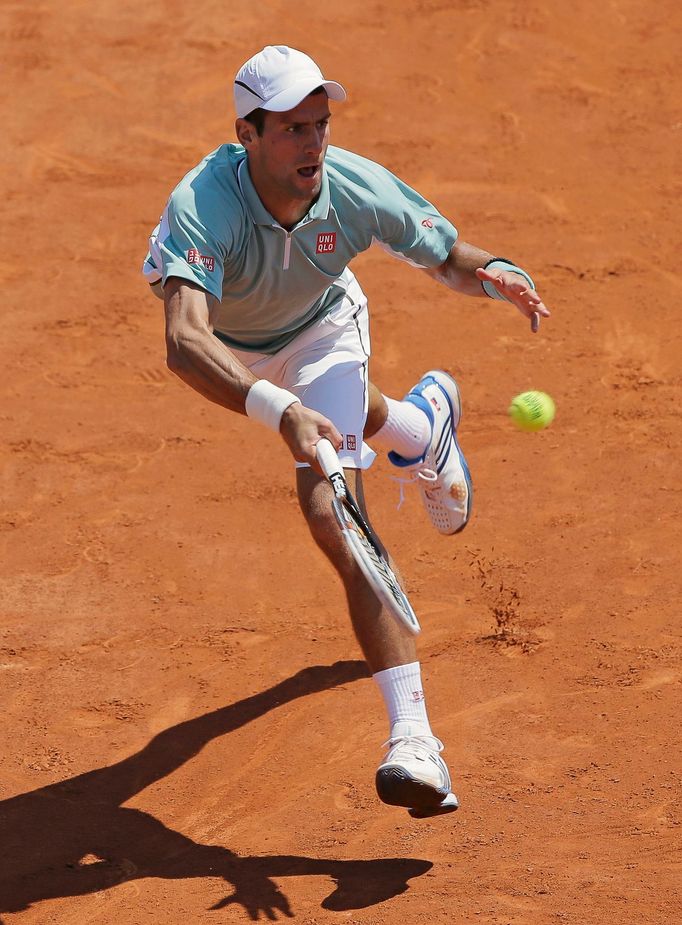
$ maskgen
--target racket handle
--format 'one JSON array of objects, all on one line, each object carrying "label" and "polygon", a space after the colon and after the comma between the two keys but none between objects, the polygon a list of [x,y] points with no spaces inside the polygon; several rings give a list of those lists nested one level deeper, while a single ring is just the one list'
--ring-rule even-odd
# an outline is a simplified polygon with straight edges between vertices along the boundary
[{"label": "racket handle", "polygon": [[331,481],[335,475],[341,475],[343,478],[343,471],[337,454],[331,442],[326,438],[321,438],[316,445],[316,455],[321,468],[327,478]]}]

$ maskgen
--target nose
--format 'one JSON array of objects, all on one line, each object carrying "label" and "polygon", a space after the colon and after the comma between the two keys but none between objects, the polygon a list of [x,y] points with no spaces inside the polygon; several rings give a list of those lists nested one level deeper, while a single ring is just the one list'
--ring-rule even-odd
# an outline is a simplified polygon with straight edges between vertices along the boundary
[{"label": "nose", "polygon": [[312,125],[306,133],[304,148],[306,153],[318,157],[322,150],[324,145],[326,127]]}]

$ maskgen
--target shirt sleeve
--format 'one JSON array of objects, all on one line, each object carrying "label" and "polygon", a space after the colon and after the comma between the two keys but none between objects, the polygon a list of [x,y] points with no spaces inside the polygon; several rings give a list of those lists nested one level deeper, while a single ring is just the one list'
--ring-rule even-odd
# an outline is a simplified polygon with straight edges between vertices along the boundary
[{"label": "shirt sleeve", "polygon": [[221,302],[225,259],[230,243],[220,239],[212,229],[217,225],[207,217],[201,216],[194,201],[188,201],[187,195],[179,195],[175,192],[171,197],[161,219],[154,246],[150,246],[150,251],[159,270],[164,284],[169,277],[175,276],[195,282]]},{"label": "shirt sleeve", "polygon": [[431,203],[389,171],[377,164],[377,174],[375,210],[377,223],[375,238],[378,244],[395,256],[405,260],[420,268],[432,268],[442,265],[458,237],[458,231]]}]

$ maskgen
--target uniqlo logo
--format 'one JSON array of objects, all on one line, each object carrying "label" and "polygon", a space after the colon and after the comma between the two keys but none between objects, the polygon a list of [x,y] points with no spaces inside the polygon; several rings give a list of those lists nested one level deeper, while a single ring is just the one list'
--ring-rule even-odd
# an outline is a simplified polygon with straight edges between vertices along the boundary
[{"label": "uniqlo logo", "polygon": [[208,272],[214,272],[215,262],[214,256],[203,255],[196,249],[190,249],[187,253],[187,263],[197,265],[202,264]]},{"label": "uniqlo logo", "polygon": [[346,437],[346,446],[349,451],[355,451],[357,447],[356,435],[352,434],[348,434]]},{"label": "uniqlo logo", "polygon": [[335,251],[336,243],[336,232],[329,232],[327,233],[320,233],[317,238],[316,253],[318,254],[331,253]]}]

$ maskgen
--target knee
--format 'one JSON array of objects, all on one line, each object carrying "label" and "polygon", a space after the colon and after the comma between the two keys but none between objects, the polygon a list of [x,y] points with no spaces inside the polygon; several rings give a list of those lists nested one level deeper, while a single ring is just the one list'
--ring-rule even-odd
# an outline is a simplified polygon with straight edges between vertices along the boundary
[{"label": "knee", "polygon": [[350,579],[358,569],[354,559],[344,540],[330,501],[323,505],[312,505],[302,509],[311,534],[317,545],[325,554],[335,568],[344,579]]}]

